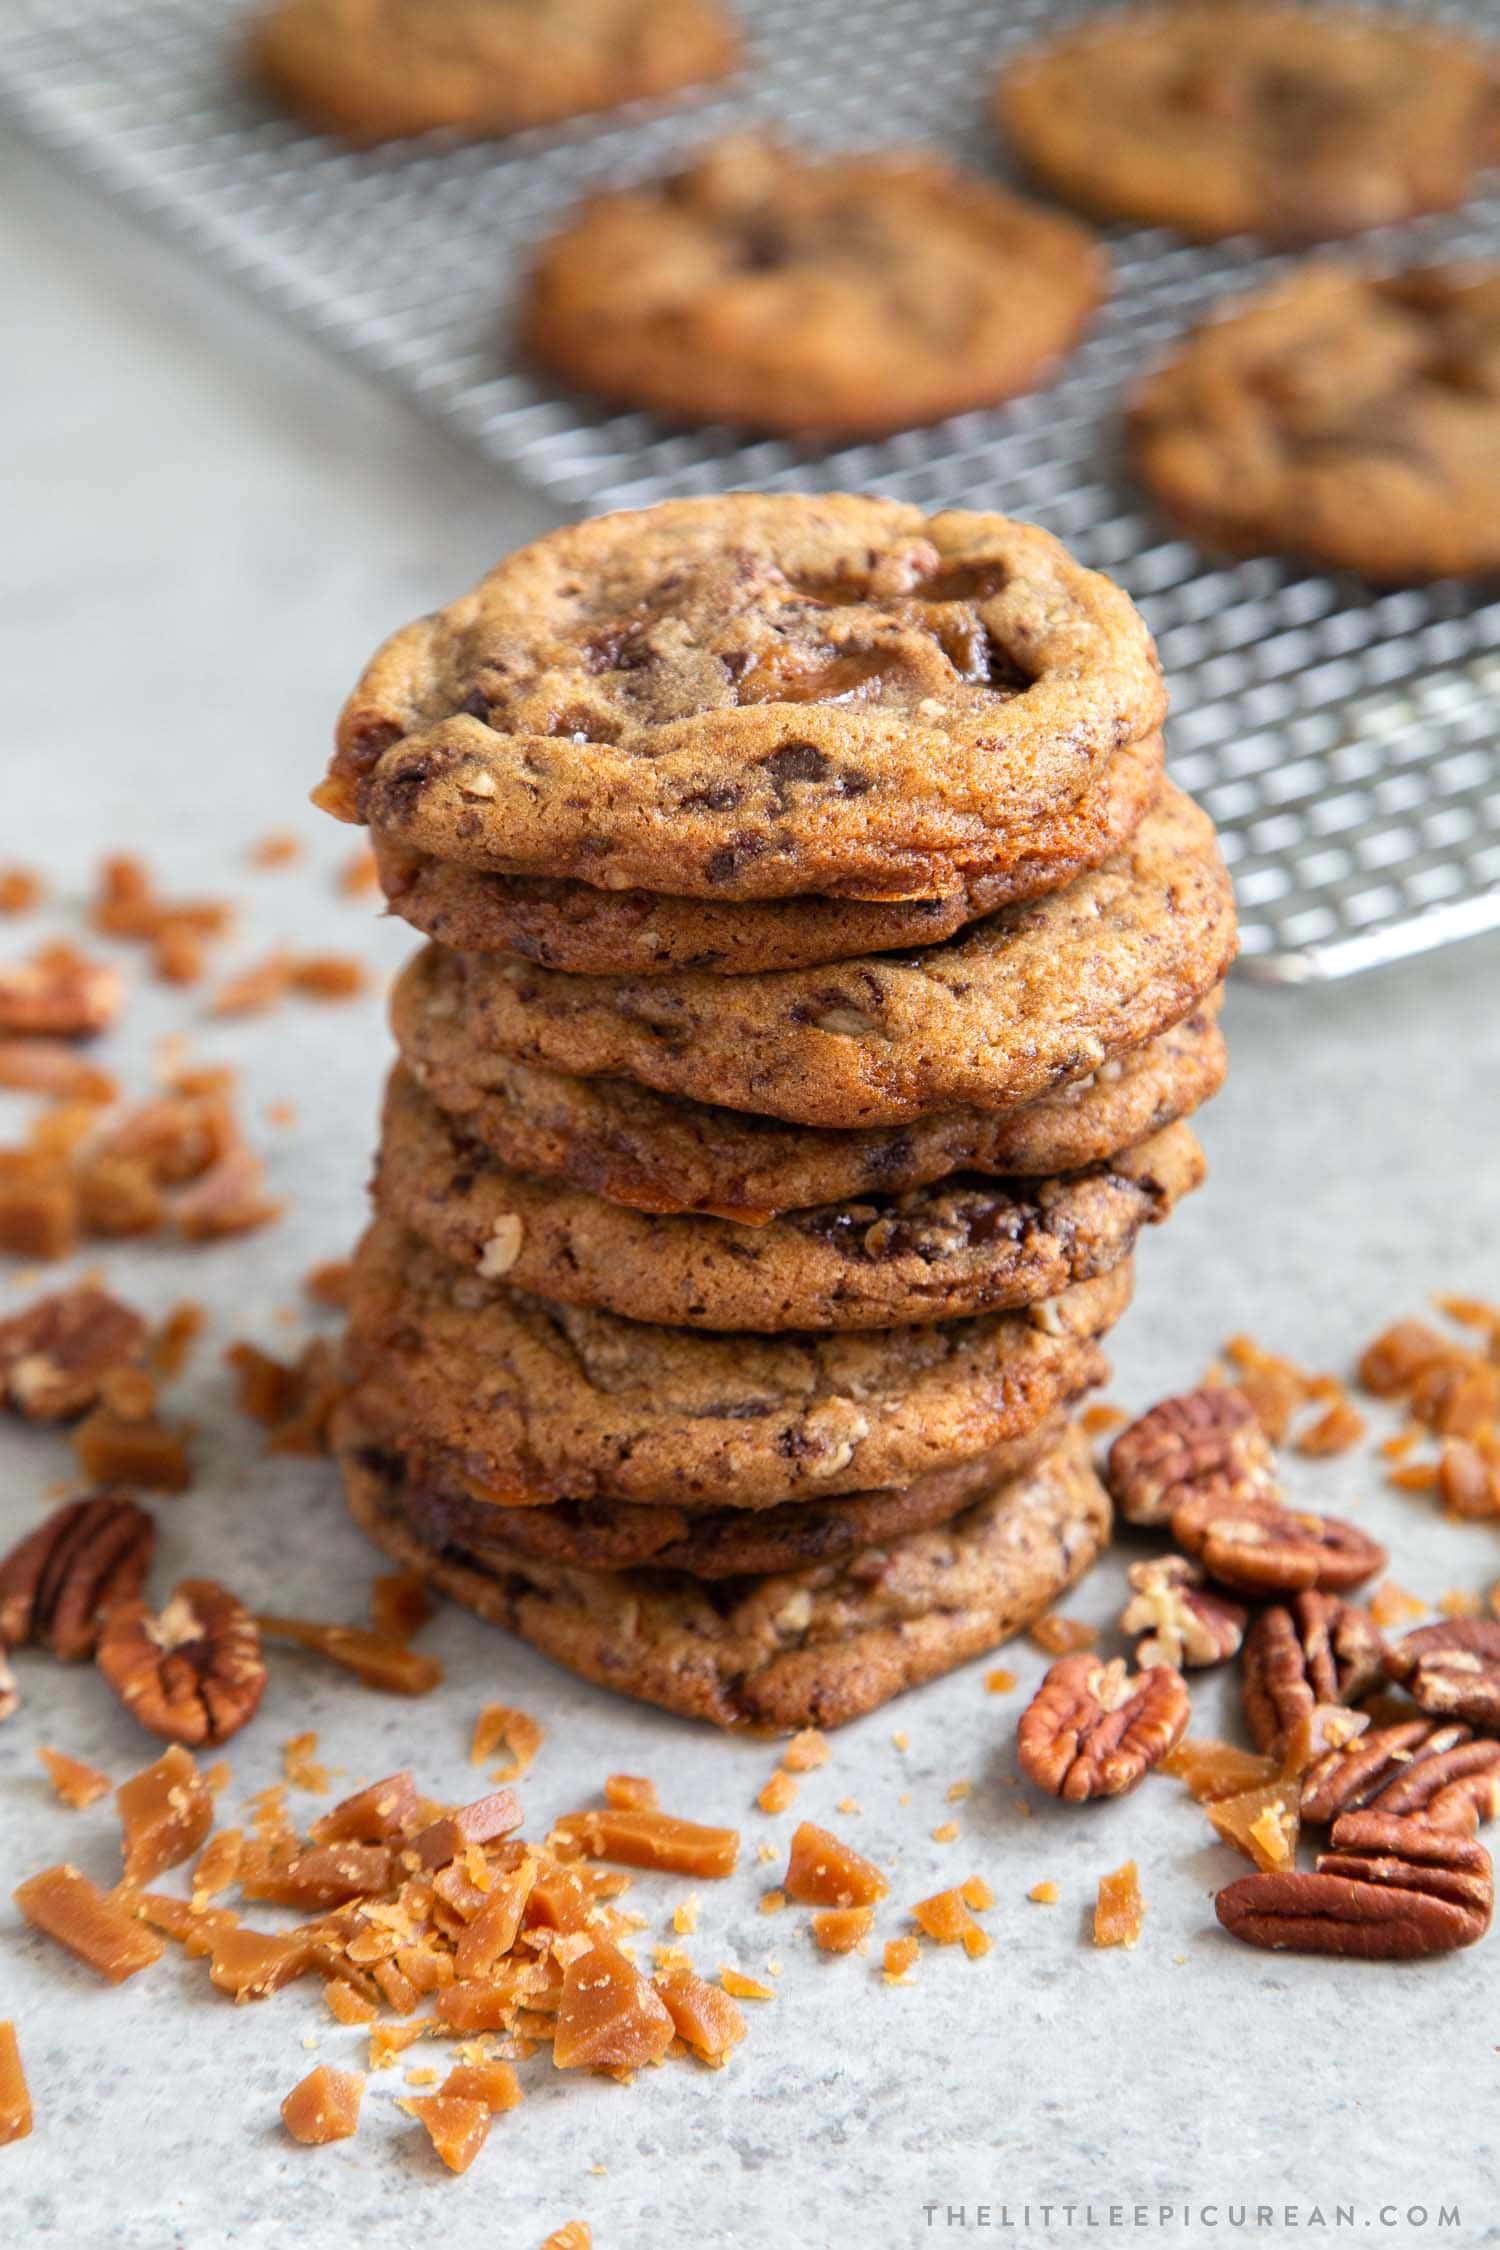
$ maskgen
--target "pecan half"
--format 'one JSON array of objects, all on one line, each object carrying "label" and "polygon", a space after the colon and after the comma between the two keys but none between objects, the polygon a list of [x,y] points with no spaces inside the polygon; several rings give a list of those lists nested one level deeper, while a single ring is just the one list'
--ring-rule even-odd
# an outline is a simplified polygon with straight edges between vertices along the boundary
[{"label": "pecan half", "polygon": [[1304,1822],[1327,1825],[1343,1813],[1367,1807],[1421,1757],[1439,1757],[1470,1740],[1467,1727],[1441,1726],[1424,1717],[1371,1730],[1326,1754],[1309,1768],[1303,1779],[1301,1809]]},{"label": "pecan half", "polygon": [[1135,1660],[1139,1667],[1204,1668],[1225,1661],[1238,1651],[1245,1632],[1246,1610],[1204,1587],[1202,1571],[1184,1556],[1170,1555],[1131,1564],[1127,1575],[1133,1596],[1118,1620],[1123,1633],[1147,1635],[1136,1645]]},{"label": "pecan half", "polygon": [[1278,1755],[1298,1724],[1320,1705],[1353,1704],[1384,1680],[1389,1652],[1382,1636],[1367,1614],[1332,1594],[1311,1590],[1296,1594],[1288,1603],[1270,1606],[1256,1618],[1245,1641],[1242,1671],[1242,1696],[1247,1725],[1258,1750]]},{"label": "pecan half", "polygon": [[1074,1802],[1129,1792],[1173,1748],[1185,1730],[1190,1713],[1187,1687],[1178,1671],[1162,1664],[1132,1676],[1119,1658],[1109,1663],[1087,1651],[1063,1658],[1051,1667],[1018,1726],[1018,1758],[1028,1776],[1051,1795]]},{"label": "pecan half", "polygon": [[0,1400],[31,1420],[62,1420],[86,1411],[97,1400],[102,1382],[111,1372],[139,1358],[147,1339],[147,1325],[139,1313],[100,1289],[83,1286],[39,1298],[0,1324]]},{"label": "pecan half", "polygon": [[1260,1597],[1312,1589],[1345,1593],[1385,1566],[1386,1551],[1344,1519],[1286,1508],[1270,1498],[1206,1493],[1180,1502],[1171,1519],[1172,1539],[1202,1562],[1209,1576],[1234,1591]]},{"label": "pecan half", "polygon": [[159,1616],[139,1601],[113,1613],[97,1646],[98,1666],[125,1705],[147,1730],[167,1740],[193,1746],[222,1743],[240,1730],[257,1710],[267,1679],[256,1619],[232,1594],[212,1580],[183,1580]]},{"label": "pecan half", "polygon": [[1213,1386],[1160,1402],[1121,1433],[1110,1448],[1105,1481],[1124,1520],[1138,1526],[1165,1526],[1183,1500],[1211,1495],[1223,1498],[1250,1493],[1273,1498],[1277,1491],[1273,1452],[1247,1399],[1237,1389]]},{"label": "pecan half", "polygon": [[1451,1828],[1472,1834],[1481,1822],[1489,1822],[1500,1812],[1500,1741],[1478,1738],[1430,1755],[1420,1755],[1368,1802],[1370,1811],[1394,1814],[1418,1814],[1431,1826]]},{"label": "pecan half", "polygon": [[1425,1626],[1405,1635],[1392,1654],[1390,1667],[1419,1706],[1427,1712],[1452,1716],[1492,1730],[1500,1730],[1500,1622],[1479,1618],[1456,1618]]},{"label": "pecan half", "polygon": [[1468,1946],[1485,1934],[1492,1914],[1493,1888],[1490,1856],[1472,1839],[1432,1828],[1422,1821],[1363,1811],[1342,1817],[1334,1830],[1333,1849],[1319,1857],[1316,1871],[1249,1875],[1226,1887],[1215,1901],[1219,1922],[1240,1941],[1265,1948],[1381,1960],[1426,1957]]},{"label": "pecan half", "polygon": [[0,1561],[0,1647],[16,1648],[32,1640],[44,1644],[62,1661],[80,1661],[93,1655],[102,1622],[115,1609],[139,1595],[155,1549],[155,1522],[130,1500],[102,1495],[68,1503],[56,1511]]}]

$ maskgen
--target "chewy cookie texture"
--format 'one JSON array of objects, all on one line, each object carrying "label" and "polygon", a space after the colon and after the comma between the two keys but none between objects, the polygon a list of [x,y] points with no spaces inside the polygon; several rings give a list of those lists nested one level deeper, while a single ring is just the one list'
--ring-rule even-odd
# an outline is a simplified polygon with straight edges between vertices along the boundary
[{"label": "chewy cookie texture", "polygon": [[1189,1118],[1223,1077],[1218,991],[1234,950],[1233,898],[1209,822],[1162,777],[1163,690],[1151,640],[1127,599],[1028,526],[854,498],[742,496],[601,519],[523,549],[453,608],[398,633],[372,661],[344,713],[321,804],[370,827],[387,901],[432,938],[392,995],[400,1063],[387,1088],[371,1226],[354,1263],[337,1449],[355,1518],[401,1564],[591,1679],[721,1725],[836,1725],[992,1646],[1039,1615],[1105,1542],[1109,1507],[1070,1415],[1107,1371],[1100,1345],[1132,1294],[1134,1250],[1204,1173]]}]

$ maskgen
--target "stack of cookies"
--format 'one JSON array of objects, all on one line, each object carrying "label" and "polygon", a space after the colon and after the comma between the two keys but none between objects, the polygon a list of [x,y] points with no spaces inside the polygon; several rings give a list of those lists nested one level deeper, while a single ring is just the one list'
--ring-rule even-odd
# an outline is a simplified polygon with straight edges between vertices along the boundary
[{"label": "stack of cookies", "polygon": [[1232,894],[1209,822],[1162,775],[1163,690],[1151,640],[1127,597],[1033,527],[858,498],[732,496],[594,520],[516,553],[465,599],[393,637],[346,706],[322,805],[368,825],[389,902],[433,941],[401,977],[371,1226],[357,1254],[337,1449],[354,1515],[391,1556],[589,1678],[719,1724],[835,1725],[999,1642],[1046,1609],[1107,1540],[1109,1509],[1070,1411],[1106,1371],[1099,1345],[1130,1299],[1135,1238],[1200,1181],[1203,1159],[1185,1120],[1223,1076],[1216,998],[1235,945]]}]

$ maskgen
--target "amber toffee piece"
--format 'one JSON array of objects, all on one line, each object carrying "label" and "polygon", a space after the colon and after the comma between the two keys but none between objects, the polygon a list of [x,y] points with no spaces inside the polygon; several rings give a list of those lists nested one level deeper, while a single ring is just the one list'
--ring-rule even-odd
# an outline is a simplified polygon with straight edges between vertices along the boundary
[{"label": "amber toffee piece", "polygon": [[142,1923],[117,1895],[105,1893],[77,1869],[65,1864],[46,1869],[22,1883],[14,1893],[15,1901],[27,1923],[65,1948],[110,1983],[121,1983],[160,1958],[164,1949],[160,1939]]},{"label": "amber toffee piece", "polygon": [[942,896],[976,870],[1039,851],[1114,750],[1157,729],[1166,703],[1151,639],[1125,594],[1074,564],[1050,535],[994,515],[920,510],[865,498],[738,495],[598,518],[523,548],[447,611],[402,630],[374,658],[345,708],[322,805],[343,818],[364,819],[403,845],[470,865],[719,898]]},{"label": "amber toffee piece", "polygon": [[281,2105],[281,2118],[292,2137],[304,2145],[317,2146],[350,2137],[356,2132],[365,2081],[362,2074],[322,2065],[314,2069],[287,2095]]},{"label": "amber toffee piece", "polygon": [[14,2023],[0,2020],[0,2146],[26,2138],[33,2130],[33,2110]]}]

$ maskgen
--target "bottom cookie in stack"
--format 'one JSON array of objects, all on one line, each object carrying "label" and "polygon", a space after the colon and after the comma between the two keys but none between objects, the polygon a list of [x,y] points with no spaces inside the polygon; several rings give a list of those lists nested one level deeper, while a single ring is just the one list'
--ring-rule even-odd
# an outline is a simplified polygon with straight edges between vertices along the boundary
[{"label": "bottom cookie in stack", "polygon": [[[1092,1564],[1109,1537],[1110,1508],[1080,1432],[1069,1427],[1026,1469],[996,1465],[987,1487],[943,1524],[906,1531],[802,1568],[712,1576],[656,1565],[604,1570],[544,1558],[476,1516],[476,1504],[409,1473],[399,1454],[365,1441],[357,1417],[346,1409],[335,1436],[354,1519],[388,1555],[445,1593],[598,1684],[725,1727],[837,1726],[994,1646],[1035,1619]],[[487,1509],[496,1520],[553,1512]]]}]

